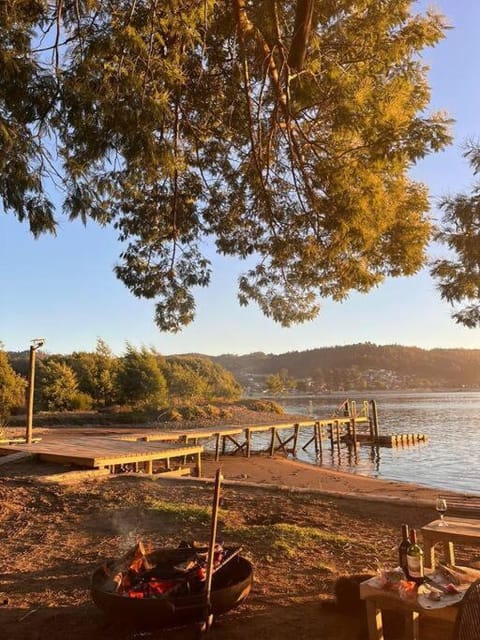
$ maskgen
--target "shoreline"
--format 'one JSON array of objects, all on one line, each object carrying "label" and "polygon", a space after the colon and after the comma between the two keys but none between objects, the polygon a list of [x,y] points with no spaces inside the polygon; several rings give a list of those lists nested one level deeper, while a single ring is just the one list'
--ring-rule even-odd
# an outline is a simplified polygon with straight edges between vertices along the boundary
[{"label": "shoreline", "polygon": [[[345,469],[336,469],[280,454],[276,454],[273,458],[263,453],[255,453],[249,459],[243,456],[225,455],[217,462],[213,459],[211,450],[207,448],[202,457],[204,478],[208,476],[213,477],[216,469],[221,466],[225,480],[245,485],[250,484],[258,485],[270,489],[281,488],[320,492],[334,496],[371,497],[380,494],[396,500],[434,500],[437,495],[466,496],[479,496],[480,492],[455,490],[445,487],[438,487],[413,483],[402,480],[368,476]],[[82,427],[66,425],[64,426],[36,428],[35,433],[44,439],[49,439],[61,433],[70,437],[77,435],[107,435],[111,436],[132,434],[139,435],[139,431],[151,432],[156,430],[142,428],[143,425],[127,426],[90,426]],[[42,464],[52,482],[57,475],[67,477],[69,473],[80,476],[86,472],[77,470],[65,473],[64,467],[47,463]],[[294,419],[299,417],[287,413],[283,418]],[[33,473],[34,477],[43,475],[39,469]],[[162,474],[155,474],[153,478],[160,478]],[[18,468],[25,466],[17,463]],[[186,476],[183,480],[193,479]]]},{"label": "shoreline", "polygon": [[440,489],[402,481],[368,477],[346,471],[339,471],[314,465],[282,456],[271,457],[256,455],[248,459],[231,456],[223,458],[218,462],[208,457],[203,460],[203,476],[210,479],[214,477],[216,469],[220,468],[226,482],[233,482],[239,485],[251,485],[265,488],[317,493],[334,497],[366,498],[378,501],[403,501],[424,506],[432,505],[439,494],[443,496],[466,496],[475,494],[453,491],[446,488]]}]

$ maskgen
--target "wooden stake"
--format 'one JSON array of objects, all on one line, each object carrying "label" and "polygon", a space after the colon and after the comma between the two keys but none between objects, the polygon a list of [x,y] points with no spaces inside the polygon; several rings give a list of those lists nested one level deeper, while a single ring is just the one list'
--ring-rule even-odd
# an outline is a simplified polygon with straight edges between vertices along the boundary
[{"label": "wooden stake", "polygon": [[212,506],[212,515],[210,533],[208,556],[207,562],[206,585],[206,607],[205,624],[207,628],[210,626],[211,602],[211,590],[213,574],[213,568],[218,520],[218,512],[219,508],[221,484],[222,480],[221,470],[217,468],[215,479],[215,484],[213,501]]}]

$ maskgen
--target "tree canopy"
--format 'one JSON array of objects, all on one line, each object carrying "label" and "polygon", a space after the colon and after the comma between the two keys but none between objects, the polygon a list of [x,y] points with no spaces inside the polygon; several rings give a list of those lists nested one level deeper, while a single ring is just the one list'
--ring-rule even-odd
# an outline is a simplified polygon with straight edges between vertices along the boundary
[{"label": "tree canopy", "polygon": [[[448,257],[435,260],[432,265],[432,275],[437,279],[441,297],[455,307],[452,317],[459,323],[471,328],[480,327],[480,181],[477,181],[470,194],[459,194],[453,197],[446,197],[441,204],[444,214],[437,239],[446,245],[451,252]],[[466,155],[476,176],[480,170],[480,145],[469,145]]]},{"label": "tree canopy", "polygon": [[25,401],[25,390],[26,384],[23,378],[15,372],[10,363],[7,355],[3,348],[3,343],[0,342],[0,430],[6,423],[11,411],[15,407],[22,406]]},{"label": "tree canopy", "polygon": [[0,200],[4,210],[27,222],[33,235],[56,231],[51,191],[55,183],[63,193],[63,210],[69,217],[114,226],[122,247],[115,273],[135,295],[156,300],[156,322],[161,330],[178,331],[195,315],[194,289],[209,285],[211,266],[204,250],[206,240],[214,241],[218,253],[249,260],[239,282],[239,304],[257,303],[266,315],[286,326],[316,317],[321,298],[344,299],[351,290],[366,292],[389,276],[414,274],[425,261],[425,247],[431,233],[426,187],[407,176],[413,162],[449,143],[446,115],[428,112],[429,88],[419,52],[443,38],[444,18],[432,12],[415,16],[408,0],[101,0],[16,0],[0,5]]}]

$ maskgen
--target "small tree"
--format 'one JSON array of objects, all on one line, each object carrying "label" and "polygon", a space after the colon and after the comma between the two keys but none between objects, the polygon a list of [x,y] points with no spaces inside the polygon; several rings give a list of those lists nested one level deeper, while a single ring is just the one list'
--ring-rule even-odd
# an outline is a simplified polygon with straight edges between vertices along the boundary
[{"label": "small tree", "polygon": [[50,411],[65,411],[73,409],[76,401],[76,397],[78,389],[78,383],[73,369],[64,363],[51,358],[44,363],[40,369],[39,382],[39,405],[42,409]]},{"label": "small tree", "polygon": [[265,380],[265,387],[267,391],[275,395],[280,394],[284,391],[284,382],[280,374],[273,374],[268,376]]},{"label": "small tree", "polygon": [[6,353],[3,349],[2,343],[0,343],[0,427],[4,426],[7,422],[13,408],[17,406],[21,406],[24,403],[26,382],[20,375],[16,374],[10,364]]},{"label": "small tree", "polygon": [[142,408],[158,408],[165,404],[167,399],[167,385],[158,363],[158,354],[143,347],[138,350],[127,343],[126,352],[120,362],[117,377],[117,383],[121,402]]},{"label": "small tree", "polygon": [[[480,180],[473,187],[471,195],[459,194],[450,198],[445,198],[441,204],[444,213],[441,230],[437,233],[437,240],[445,244],[453,253],[453,258],[439,259],[433,262],[431,273],[438,281],[438,286],[442,298],[452,305],[465,305],[451,314],[457,323],[473,328],[480,325]],[[470,145],[465,155],[468,159],[475,175],[480,172],[480,145]]]},{"label": "small tree", "polygon": [[73,353],[69,361],[70,365],[75,371],[78,381],[80,390],[92,397],[96,406],[107,406],[113,403],[115,392],[115,384],[117,361],[113,353],[106,343],[102,339],[98,339],[95,351],[94,353],[83,352]]}]

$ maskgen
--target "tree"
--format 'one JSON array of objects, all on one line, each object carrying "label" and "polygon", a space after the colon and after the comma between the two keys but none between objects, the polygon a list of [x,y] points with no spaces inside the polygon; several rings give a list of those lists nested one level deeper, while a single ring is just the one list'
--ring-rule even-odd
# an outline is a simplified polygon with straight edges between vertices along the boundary
[{"label": "tree", "polygon": [[25,393],[26,381],[20,375],[16,374],[9,362],[7,355],[3,349],[2,343],[0,343],[0,427],[6,424],[11,412],[14,407],[21,406],[25,403]]},{"label": "tree", "polygon": [[158,355],[154,352],[145,348],[137,349],[127,343],[126,352],[121,359],[117,375],[117,382],[120,398],[124,402],[140,408],[159,408],[164,405],[167,399],[167,387],[165,379],[160,370],[157,359]]},{"label": "tree", "polygon": [[57,0],[49,2],[3,2],[0,11],[0,58],[3,66],[0,87],[0,196],[4,210],[28,222],[33,235],[56,230],[52,200],[46,192],[52,172],[65,190],[64,209],[69,218],[92,219],[115,228],[123,248],[115,273],[135,295],[156,300],[156,322],[162,330],[177,331],[194,319],[194,287],[209,285],[211,264],[200,248],[213,238],[218,252],[248,260],[248,267],[239,280],[239,303],[245,305],[255,301],[266,315],[286,326],[316,317],[322,298],[344,299],[352,289],[365,293],[388,276],[411,275],[423,265],[430,232],[426,187],[408,178],[412,163],[449,143],[446,117],[440,113],[428,114],[429,90],[419,52],[442,39],[446,24],[438,14],[412,15],[410,0],[347,0],[316,2],[309,0],[209,0],[161,2],[157,0]]},{"label": "tree", "polygon": [[296,381],[288,375],[288,369],[282,368],[278,373],[268,376],[265,381],[265,386],[267,390],[271,393],[276,394],[280,394],[288,391],[296,387]]},{"label": "tree", "polygon": [[[463,194],[445,198],[440,205],[444,212],[441,229],[437,234],[437,240],[445,244],[454,256],[433,261],[431,272],[433,277],[437,279],[441,297],[453,306],[458,305],[465,305],[451,314],[457,323],[473,328],[480,325],[480,180],[473,187],[471,195]],[[480,145],[470,145],[465,153],[476,176],[480,170]]]},{"label": "tree", "polygon": [[265,388],[269,393],[277,395],[281,394],[284,390],[284,382],[279,374],[273,374],[266,377],[265,382]]},{"label": "tree", "polygon": [[213,362],[209,358],[194,356],[174,356],[166,359],[163,371],[167,380],[170,395],[183,400],[188,398],[202,401],[223,400],[237,400],[241,394],[241,388],[233,375],[221,366]]},{"label": "tree", "polygon": [[39,376],[38,404],[42,409],[50,411],[64,411],[74,409],[75,405],[78,388],[78,383],[73,369],[66,364],[50,357],[39,366]]},{"label": "tree", "polygon": [[90,396],[94,401],[96,406],[103,407],[111,405],[114,400],[117,362],[115,357],[108,345],[102,339],[98,339],[94,353],[83,352],[79,353],[73,353],[69,359],[69,364],[75,371],[78,381],[80,390]]}]

